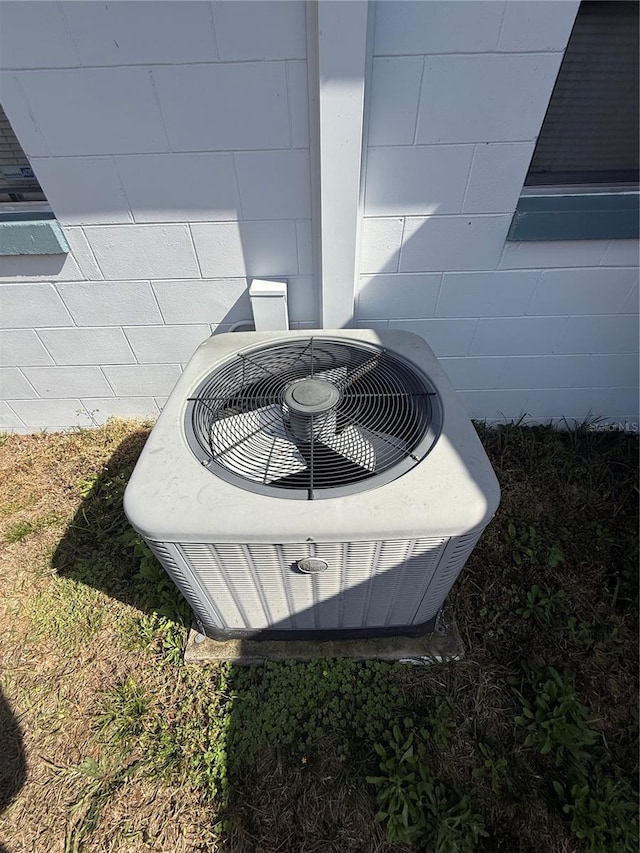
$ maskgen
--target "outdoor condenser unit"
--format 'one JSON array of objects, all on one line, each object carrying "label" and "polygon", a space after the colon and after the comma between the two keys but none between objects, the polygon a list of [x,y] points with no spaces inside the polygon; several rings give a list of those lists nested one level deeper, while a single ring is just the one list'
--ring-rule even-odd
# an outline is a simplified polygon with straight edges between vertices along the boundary
[{"label": "outdoor condenser unit", "polygon": [[499,502],[499,486],[477,434],[431,349],[419,336],[401,331],[348,330],[307,332],[231,333],[209,338],[196,351],[169,398],[141,454],[125,494],[125,512],[189,602],[201,631],[212,637],[313,638],[416,634],[432,629],[443,602]]}]

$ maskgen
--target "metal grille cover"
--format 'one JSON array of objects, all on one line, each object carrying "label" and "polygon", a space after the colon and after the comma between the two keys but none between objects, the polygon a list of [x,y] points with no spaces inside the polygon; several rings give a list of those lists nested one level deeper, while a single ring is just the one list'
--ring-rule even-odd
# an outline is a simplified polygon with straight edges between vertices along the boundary
[{"label": "metal grille cover", "polygon": [[[339,543],[237,544],[182,544],[149,542],[152,548],[187,599],[205,627],[227,631],[298,630],[333,630],[356,628],[384,628],[408,626],[428,621],[438,611],[479,536],[475,534],[469,537]],[[317,575],[304,574],[297,569],[298,561],[312,557],[327,561],[327,571]],[[199,591],[185,583],[187,577],[197,578]]]},{"label": "metal grille cover", "polygon": [[359,492],[396,478],[422,460],[437,440],[441,420],[439,398],[429,381],[399,356],[371,344],[320,337],[313,337],[273,344],[242,353],[216,368],[190,395],[185,418],[186,439],[199,460],[214,473],[244,488],[280,497],[315,499]]}]

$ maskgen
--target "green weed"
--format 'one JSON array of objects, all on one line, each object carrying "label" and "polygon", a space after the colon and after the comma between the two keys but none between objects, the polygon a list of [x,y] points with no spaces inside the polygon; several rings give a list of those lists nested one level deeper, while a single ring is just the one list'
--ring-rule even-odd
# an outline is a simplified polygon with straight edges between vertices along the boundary
[{"label": "green weed", "polygon": [[517,525],[512,521],[507,526],[505,537],[506,544],[510,548],[513,560],[516,566],[520,567],[526,564],[535,565],[545,565],[553,569],[564,561],[564,553],[557,543],[547,544],[534,525]]},{"label": "green weed", "polygon": [[474,811],[467,795],[462,796],[455,790],[449,791],[435,779],[427,765],[424,741],[429,736],[426,730],[415,733],[412,719],[406,718],[401,726],[397,724],[375,748],[380,759],[378,776],[367,776],[367,780],[376,790],[376,800],[380,809],[375,818],[386,825],[387,839],[391,842],[415,844],[434,853],[465,853],[474,849],[480,837],[487,836],[483,817]]},{"label": "green weed", "polygon": [[127,743],[141,736],[144,730],[145,717],[150,703],[145,691],[130,678],[117,686],[108,694],[102,711],[97,720],[98,725],[104,730],[108,731],[109,737]]},{"label": "green weed", "polygon": [[98,633],[103,623],[105,608],[105,600],[100,592],[72,579],[55,577],[47,589],[33,597],[28,604],[28,611],[36,636],[55,641],[55,646],[64,651],[68,651],[87,641]]},{"label": "green weed", "polygon": [[497,757],[489,747],[483,743],[479,743],[478,748],[482,757],[482,762],[480,766],[473,769],[472,773],[473,779],[479,779],[487,776],[489,777],[492,790],[495,794],[499,794],[504,787],[507,770],[507,760],[503,757]]},{"label": "green weed", "polygon": [[212,672],[205,669],[186,673],[177,690],[173,688],[171,698],[171,714],[167,714],[165,708],[156,704],[152,707],[146,690],[129,678],[106,693],[102,711],[98,719],[103,743],[118,755],[135,754],[138,772],[149,777],[175,779],[192,788],[201,787],[222,807],[226,802],[228,793],[227,778],[227,745],[226,730],[230,722],[226,706],[226,682],[228,667],[222,667],[217,671]]},{"label": "green weed", "polygon": [[427,712],[424,722],[425,729],[431,742],[433,742],[438,749],[444,749],[455,731],[456,727],[452,714],[452,709],[450,699],[445,696],[440,696],[436,695],[433,699]]},{"label": "green weed", "polygon": [[533,676],[536,693],[533,703],[524,701],[523,708],[524,716],[516,718],[516,722],[526,727],[529,733],[524,745],[534,747],[543,755],[549,754],[554,757],[554,764],[562,778],[553,780],[552,787],[564,813],[570,821],[571,830],[590,853],[608,853],[613,850],[622,853],[635,853],[638,847],[637,799],[627,780],[606,774],[602,767],[607,763],[608,749],[605,743],[598,747],[596,732],[590,728],[589,712],[578,700],[568,676],[561,676],[554,668],[547,668],[544,672]]},{"label": "green weed", "polygon": [[528,733],[524,744],[535,748],[543,755],[550,754],[554,757],[555,765],[559,767],[569,758],[578,762],[586,760],[589,755],[588,748],[592,747],[596,741],[596,734],[589,724],[589,712],[579,701],[568,676],[559,674],[554,668],[550,667],[537,676],[533,675],[535,694],[532,703],[522,697],[523,705],[523,716],[516,717],[516,723],[525,727]]},{"label": "green weed", "polygon": [[78,481],[77,484],[78,489],[83,498],[89,497],[96,487],[99,482],[100,476],[99,472],[89,476]]},{"label": "green weed", "polygon": [[347,756],[362,752],[378,741],[399,714],[402,701],[392,665],[371,661],[360,663],[349,660],[315,661],[307,664],[291,663],[270,663],[263,667],[237,668],[233,678],[234,712],[229,731],[229,746],[233,761],[232,772],[253,764],[256,755],[277,746],[300,757],[305,756],[322,742],[331,743],[339,762],[343,762]]},{"label": "green weed", "polygon": [[563,589],[554,592],[546,588],[541,588],[537,585],[533,585],[524,595],[523,606],[516,611],[523,619],[533,621],[540,625],[550,625],[555,619],[561,619],[566,612],[566,595]]},{"label": "green weed", "polygon": [[628,783],[607,777],[596,766],[589,778],[574,770],[569,773],[569,780],[566,787],[556,781],[553,786],[556,794],[562,804],[563,812],[569,817],[572,832],[585,846],[590,853],[609,853],[614,850],[623,853],[636,853],[638,846],[637,796],[631,791]]},{"label": "green weed", "polygon": [[5,542],[12,544],[22,540],[38,529],[34,523],[27,521],[22,521],[10,526],[5,534]]}]

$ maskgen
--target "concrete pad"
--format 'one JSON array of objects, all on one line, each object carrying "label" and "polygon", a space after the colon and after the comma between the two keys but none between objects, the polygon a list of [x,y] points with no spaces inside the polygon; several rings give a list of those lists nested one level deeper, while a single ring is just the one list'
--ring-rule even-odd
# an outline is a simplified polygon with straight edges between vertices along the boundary
[{"label": "concrete pad", "polygon": [[323,641],[295,640],[277,641],[237,640],[219,641],[204,637],[196,628],[190,630],[184,653],[184,661],[188,664],[209,664],[230,661],[238,665],[259,665],[271,661],[309,661],[317,659],[346,658],[357,660],[378,660],[416,665],[427,665],[462,659],[464,655],[464,646],[457,628],[452,610],[448,609],[441,614],[433,632],[423,637],[390,637],[355,640],[341,640]]}]

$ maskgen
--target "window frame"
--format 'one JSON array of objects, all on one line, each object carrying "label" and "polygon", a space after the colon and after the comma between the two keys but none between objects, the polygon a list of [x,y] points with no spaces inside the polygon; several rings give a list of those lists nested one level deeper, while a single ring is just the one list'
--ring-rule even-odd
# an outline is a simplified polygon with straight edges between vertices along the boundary
[{"label": "window frame", "polygon": [[[576,26],[583,8],[589,7],[589,0],[581,0],[575,21],[539,133],[507,237],[507,241],[538,241],[616,239],[632,239],[640,237],[640,221],[639,188],[636,170],[617,173],[611,172],[549,173],[547,183],[543,172],[531,172],[545,127],[573,38],[578,31]],[[580,103],[590,92],[587,85],[591,78],[578,78],[571,90],[571,68],[561,90],[561,100],[567,97],[567,92]],[[594,136],[588,138],[598,141],[602,128],[593,129]],[[575,47],[579,54],[581,42],[579,37]],[[602,54],[598,56],[605,59],[608,54]],[[585,27],[590,24],[585,18]]]},{"label": "window frame", "polygon": [[614,185],[528,186],[523,187],[511,224],[507,241],[543,241],[609,239],[632,239],[640,237],[640,193],[636,184]]}]

